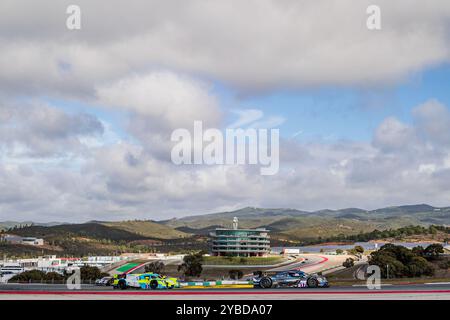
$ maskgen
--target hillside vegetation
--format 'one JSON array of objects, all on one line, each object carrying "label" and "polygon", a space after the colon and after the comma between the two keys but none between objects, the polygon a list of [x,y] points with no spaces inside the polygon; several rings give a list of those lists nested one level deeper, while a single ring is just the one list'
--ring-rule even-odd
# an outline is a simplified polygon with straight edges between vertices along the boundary
[{"label": "hillside vegetation", "polygon": [[450,239],[450,227],[432,225],[428,227],[416,226],[409,226],[396,229],[390,229],[381,231],[379,230],[374,230],[369,232],[350,235],[341,234],[336,236],[326,237],[310,241],[309,244],[314,244],[330,242],[365,242],[373,240],[416,242],[425,241],[448,242]]},{"label": "hillside vegetation", "polygon": [[[364,241],[388,237],[403,238],[414,228],[425,228],[420,231],[421,239],[437,236],[422,232],[432,225],[450,225],[450,208],[438,208],[422,204],[384,208],[370,211],[356,208],[349,208],[338,210],[323,210],[311,212],[292,209],[280,209],[244,208],[239,210],[160,221],[140,220],[111,222],[99,221],[78,224],[34,225],[30,222],[16,224],[11,221],[2,223],[8,233],[24,236],[44,238],[47,246],[39,249],[42,253],[59,252],[63,255],[114,254],[125,252],[181,252],[194,249],[202,250],[207,249],[208,234],[217,227],[231,227],[232,217],[239,217],[239,228],[267,228],[270,232],[272,246],[284,246],[333,241]],[[3,244],[2,252],[23,255],[33,254],[37,249]],[[444,230],[438,230],[441,240],[445,239]],[[418,227],[407,227],[413,225]]]},{"label": "hillside vegetation", "polygon": [[[117,224],[117,227],[105,225],[97,222],[92,222],[81,224],[66,224],[54,226],[27,226],[10,228],[4,232],[25,237],[36,237],[45,239],[45,246],[38,247],[19,244],[1,243],[0,249],[2,253],[10,257],[21,257],[36,256],[44,254],[56,254],[60,256],[112,255],[116,255],[127,252],[177,252],[189,249],[206,249],[206,241],[198,236],[191,237],[187,234],[169,227],[151,222],[144,222],[142,227],[138,222]],[[133,225],[138,230],[134,233]]]},{"label": "hillside vegetation", "polygon": [[189,237],[191,234],[180,231],[168,226],[151,221],[147,220],[134,220],[130,221],[104,222],[101,223],[106,226],[115,228],[146,237],[161,239],[172,239]]},{"label": "hillside vegetation", "polygon": [[113,241],[128,241],[145,239],[149,238],[144,236],[117,228],[110,227],[96,223],[86,223],[82,224],[66,224],[48,227],[42,226],[28,226],[26,227],[13,229],[8,232],[21,236],[26,236],[43,238],[49,240],[56,238],[82,238],[100,240],[105,239]]},{"label": "hillside vegetation", "polygon": [[24,256],[33,256],[45,254],[56,254],[62,256],[108,255],[140,250],[145,251],[145,247],[133,245],[133,241],[148,239],[149,238],[123,230],[110,227],[95,223],[86,223],[84,224],[66,224],[46,227],[44,226],[26,226],[20,228],[16,227],[8,229],[7,233],[25,237],[34,237],[43,238],[45,242],[45,247],[37,247],[15,244],[2,243],[2,252],[9,256],[23,257]]},{"label": "hillside vegetation", "polygon": [[167,220],[160,223],[182,230],[187,230],[191,233],[202,234],[212,226],[230,227],[232,218],[238,216],[240,228],[251,228],[264,227],[270,230],[272,239],[290,241],[305,241],[321,238],[327,238],[335,236],[343,236],[356,235],[377,230],[397,229],[411,225],[417,225],[425,227],[432,225],[450,225],[450,207],[438,208],[423,204],[382,208],[374,210],[365,210],[357,208],[349,208],[338,210],[303,211],[292,209],[266,209],[249,207],[234,211],[185,217],[186,218]]},{"label": "hillside vegetation", "polygon": [[2,260],[4,256],[9,257],[34,257],[44,255],[51,255],[49,254],[59,255],[61,254],[60,250],[44,248],[28,245],[13,244],[1,243],[0,241],[0,251],[1,255],[0,257]]}]

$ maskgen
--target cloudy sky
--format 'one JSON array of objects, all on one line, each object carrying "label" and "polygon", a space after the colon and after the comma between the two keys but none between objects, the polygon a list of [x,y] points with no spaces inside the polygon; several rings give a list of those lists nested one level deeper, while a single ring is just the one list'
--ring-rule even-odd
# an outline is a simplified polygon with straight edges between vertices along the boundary
[{"label": "cloudy sky", "polygon": [[[426,203],[437,206],[450,206],[450,2],[446,0],[401,0],[351,1],[345,0],[153,1],[149,0],[67,1],[42,1],[1,0],[0,5],[0,220],[68,221],[109,220],[140,218],[161,219],[255,206],[311,210],[327,208],[359,207],[369,209],[393,205]],[[263,176],[252,166],[176,166],[170,160],[170,134],[176,128],[192,128],[194,120],[202,120],[206,126],[224,130],[228,127],[280,128],[280,172],[272,176]],[[372,3],[381,7],[382,30],[368,30],[366,9]],[[81,7],[81,30],[68,30],[66,9],[71,3]]]}]

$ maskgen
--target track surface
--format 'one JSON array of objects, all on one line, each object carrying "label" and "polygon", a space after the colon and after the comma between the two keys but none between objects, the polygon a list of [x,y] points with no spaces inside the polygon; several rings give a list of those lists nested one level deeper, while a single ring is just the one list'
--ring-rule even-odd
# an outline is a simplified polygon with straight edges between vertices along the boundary
[{"label": "track surface", "polygon": [[[49,300],[58,299],[69,300],[74,299],[81,300],[140,300],[147,299],[156,300],[160,299],[167,300],[219,300],[223,299],[238,300],[296,300],[304,300],[311,299],[315,300],[332,299],[362,300],[371,299],[383,300],[396,299],[429,299],[450,300],[450,283],[437,284],[403,285],[387,285],[378,290],[370,290],[365,287],[345,286],[315,289],[301,288],[275,289],[264,290],[260,289],[216,289],[212,288],[206,289],[197,289],[151,290],[114,290],[110,287],[100,287],[92,285],[82,285],[81,290],[69,290],[65,285],[27,284],[14,284],[0,284],[0,300],[17,300],[21,299],[34,300],[44,299]],[[302,258],[287,265],[274,268],[270,271],[279,271],[293,269],[300,269],[310,273],[317,272],[336,265],[345,257],[333,256],[311,255],[302,255]]]},{"label": "track surface", "polygon": [[399,285],[384,286],[379,290],[370,290],[365,287],[335,287],[319,289],[308,289],[304,288],[294,289],[272,289],[268,290],[256,289],[193,289],[189,290],[181,289],[162,291],[128,290],[124,291],[114,290],[109,287],[97,287],[90,285],[84,285],[81,290],[69,290],[63,285],[47,285],[37,284],[33,285],[9,284],[0,285],[0,300],[34,299],[62,299],[66,300],[76,299],[99,300],[109,299],[134,300],[150,299],[201,300],[209,299],[216,300],[224,299],[249,300],[256,299],[271,300],[312,299],[316,300],[329,299],[349,299],[353,300],[378,299],[386,300],[391,299],[440,299],[450,300],[450,283],[446,284],[420,285]]}]

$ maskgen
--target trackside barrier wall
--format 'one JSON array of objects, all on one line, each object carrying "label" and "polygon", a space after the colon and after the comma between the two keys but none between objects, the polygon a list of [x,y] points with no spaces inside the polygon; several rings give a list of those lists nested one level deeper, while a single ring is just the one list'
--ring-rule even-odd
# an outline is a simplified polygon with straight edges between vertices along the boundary
[{"label": "trackside barrier wall", "polygon": [[253,281],[237,281],[227,280],[224,280],[220,281],[212,281],[200,282],[202,281],[194,282],[182,282],[180,283],[180,287],[195,286],[207,287],[212,286],[233,285],[253,285]]}]

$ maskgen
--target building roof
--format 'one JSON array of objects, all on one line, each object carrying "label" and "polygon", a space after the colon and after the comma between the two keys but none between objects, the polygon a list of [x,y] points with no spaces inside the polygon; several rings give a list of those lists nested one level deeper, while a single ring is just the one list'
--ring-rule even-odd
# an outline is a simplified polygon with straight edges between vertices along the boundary
[{"label": "building roof", "polygon": [[232,231],[257,231],[268,232],[270,231],[264,228],[247,229],[241,229],[225,228],[216,228],[215,230]]}]

